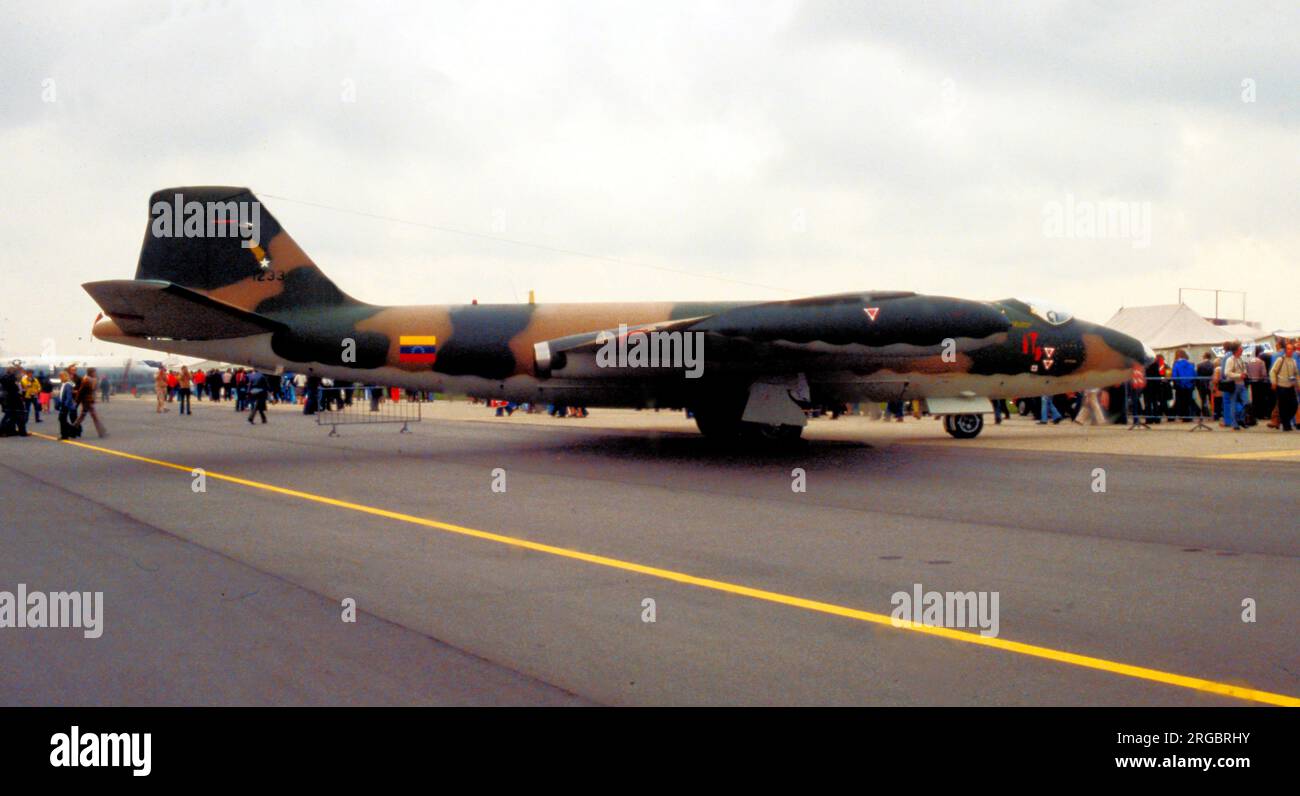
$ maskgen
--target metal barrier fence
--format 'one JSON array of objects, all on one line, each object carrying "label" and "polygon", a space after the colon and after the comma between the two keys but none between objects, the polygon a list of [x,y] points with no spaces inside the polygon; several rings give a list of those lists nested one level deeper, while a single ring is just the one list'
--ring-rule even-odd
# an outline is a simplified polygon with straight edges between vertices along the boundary
[{"label": "metal barrier fence", "polygon": [[316,422],[318,426],[331,426],[330,437],[338,437],[337,427],[341,425],[402,424],[399,433],[410,433],[409,424],[422,420],[421,401],[401,400],[393,400],[389,392],[390,388],[379,386],[359,387],[321,387],[316,398]]},{"label": "metal barrier fence", "polygon": [[1191,431],[1214,430],[1204,422],[1209,418],[1220,419],[1227,413],[1241,424],[1247,421],[1266,422],[1278,407],[1278,393],[1268,380],[1246,380],[1225,393],[1212,377],[1199,376],[1195,377],[1145,377],[1124,384],[1125,405],[1119,409],[1123,415],[1132,419],[1129,429],[1150,428],[1150,421],[1196,421]]}]

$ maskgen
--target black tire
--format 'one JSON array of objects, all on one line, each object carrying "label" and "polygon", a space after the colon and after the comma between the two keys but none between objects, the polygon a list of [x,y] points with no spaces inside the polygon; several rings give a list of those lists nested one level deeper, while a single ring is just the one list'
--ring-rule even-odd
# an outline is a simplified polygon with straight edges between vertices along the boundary
[{"label": "black tire", "polygon": [[694,417],[698,430],[707,438],[719,440],[731,440],[738,439],[741,434],[741,424],[738,418],[721,413],[712,411],[693,410]]},{"label": "black tire", "polygon": [[800,439],[803,428],[797,425],[752,423],[743,421],[742,416],[748,400],[749,385],[731,383],[711,387],[705,399],[697,401],[690,409],[701,433],[709,439],[725,443],[752,442],[761,445],[792,442]]},{"label": "black tire", "polygon": [[729,442],[742,438],[745,425],[741,418],[748,399],[748,385],[732,382],[698,385],[701,391],[696,400],[688,403],[697,426],[703,435],[713,440]]},{"label": "black tire", "polygon": [[946,431],[956,439],[971,439],[979,435],[983,428],[984,424],[983,414],[964,414],[958,415],[945,416],[944,426]]},{"label": "black tire", "polygon": [[741,435],[744,439],[767,443],[777,443],[792,442],[801,438],[803,427],[795,425],[781,424],[777,425],[741,422]]}]

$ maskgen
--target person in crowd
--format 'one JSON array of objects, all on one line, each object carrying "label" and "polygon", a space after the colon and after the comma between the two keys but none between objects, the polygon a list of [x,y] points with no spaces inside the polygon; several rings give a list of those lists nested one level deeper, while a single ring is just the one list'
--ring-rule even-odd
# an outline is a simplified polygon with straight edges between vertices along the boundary
[{"label": "person in crowd", "polygon": [[1252,416],[1257,421],[1270,417],[1274,407],[1274,398],[1269,375],[1271,366],[1271,360],[1266,352],[1262,352],[1257,348],[1255,354],[1246,362],[1248,395]]},{"label": "person in crowd", "polygon": [[178,415],[192,415],[192,409],[191,404],[193,379],[188,367],[183,365],[180,372],[177,377],[177,391]]},{"label": "person in crowd", "polygon": [[1192,364],[1186,351],[1182,349],[1178,349],[1175,354],[1175,359],[1171,372],[1171,376],[1175,395],[1174,416],[1185,422],[1192,422],[1193,397],[1196,381],[1196,367]]},{"label": "person in crowd", "polygon": [[245,403],[250,407],[248,422],[253,425],[255,415],[260,414],[262,423],[267,424],[267,417],[266,412],[269,383],[265,375],[259,370],[254,369],[245,374],[245,387],[246,391]]},{"label": "person in crowd", "polygon": [[1195,367],[1196,383],[1195,381],[1197,395],[1200,402],[1200,412],[1202,417],[1209,417],[1218,418],[1211,392],[1211,386],[1215,370],[1215,365],[1213,354],[1208,351],[1203,354],[1201,361]]},{"label": "person in crowd", "polygon": [[50,395],[42,404],[43,411],[49,411],[49,404],[52,399],[52,393],[54,389],[50,377],[45,372],[38,374],[42,395]]},{"label": "person in crowd", "polygon": [[1010,418],[1011,414],[1007,407],[1005,399],[1000,398],[992,400],[995,418],[995,424],[1001,424],[1003,417]]},{"label": "person in crowd", "polygon": [[1278,427],[1283,431],[1288,432],[1294,429],[1297,412],[1297,390],[1300,386],[1300,368],[1295,357],[1290,352],[1276,356],[1269,374],[1271,386],[1274,392],[1278,417]]},{"label": "person in crowd", "polygon": [[887,420],[893,418],[900,423],[904,421],[905,406],[905,402],[901,400],[887,402],[885,418]]},{"label": "person in crowd", "polygon": [[30,420],[34,412],[34,423],[42,423],[40,416],[41,410],[40,399],[41,385],[39,380],[31,370],[22,370],[22,377],[19,383],[24,405],[24,421]]},{"label": "person in crowd", "polygon": [[304,394],[303,414],[308,415],[315,415],[320,409],[320,404],[321,378],[313,373],[312,375],[305,377],[303,390]]},{"label": "person in crowd", "polygon": [[1058,397],[1058,407],[1060,406],[1060,402],[1064,402],[1065,408],[1064,415],[1069,418],[1072,424],[1083,425],[1078,418],[1083,406],[1084,397],[1082,392],[1070,392]]},{"label": "person in crowd", "polygon": [[111,398],[112,387],[111,386],[111,380],[107,378],[98,379],[101,400],[105,403],[109,402]]},{"label": "person in crowd", "polygon": [[205,391],[206,374],[201,368],[195,370],[192,377],[193,378],[194,394],[195,399],[201,402]]},{"label": "person in crowd", "polygon": [[177,394],[179,382],[179,377],[175,371],[169,371],[166,376],[167,386],[167,399],[169,403],[175,401]]},{"label": "person in crowd", "polygon": [[282,381],[282,377],[273,373],[267,373],[263,372],[262,374],[266,382],[266,397],[268,402],[272,404],[278,404],[280,401],[280,396]]},{"label": "person in crowd", "polygon": [[1143,404],[1143,399],[1146,376],[1146,370],[1135,370],[1131,378],[1124,384],[1127,394],[1127,414],[1131,416],[1134,424],[1145,425],[1147,421],[1146,414]]},{"label": "person in crowd", "polygon": [[74,387],[67,369],[59,372],[59,386],[53,401],[53,407],[58,413],[61,440],[75,438],[80,436],[81,430],[75,423],[77,408],[74,396]]},{"label": "person in crowd", "polygon": [[75,394],[75,398],[80,407],[80,415],[74,424],[80,428],[87,416],[91,418],[95,427],[98,437],[103,438],[108,436],[95,408],[96,396],[96,391],[98,384],[97,369],[92,367],[87,369],[86,375],[82,380]]},{"label": "person in crowd", "polygon": [[1267,424],[1269,428],[1277,429],[1281,427],[1279,414],[1277,388],[1272,385],[1271,373],[1273,364],[1280,359],[1288,357],[1287,341],[1279,340],[1278,350],[1267,358],[1270,388],[1273,394],[1272,405]]},{"label": "person in crowd", "polygon": [[228,367],[221,375],[223,394],[222,400],[228,401],[232,399],[234,387],[234,372]]},{"label": "person in crowd", "polygon": [[1062,415],[1056,406],[1052,396],[1046,395],[1041,397],[1040,402],[1040,411],[1038,424],[1046,424],[1050,422],[1053,424],[1059,424],[1062,419]]},{"label": "person in crowd", "polygon": [[1222,367],[1219,387],[1223,395],[1223,426],[1237,430],[1243,430],[1245,399],[1246,367],[1242,357],[1242,346],[1240,342],[1234,341],[1225,345],[1225,355]]},{"label": "person in crowd", "polygon": [[1128,425],[1128,410],[1126,398],[1130,386],[1126,382],[1103,389],[1100,398],[1103,409],[1114,412],[1114,416],[1111,420],[1112,424]]},{"label": "person in crowd", "polygon": [[1211,383],[1212,397],[1214,408],[1214,418],[1223,426],[1224,414],[1224,398],[1221,383],[1223,378],[1222,371],[1224,357],[1217,357],[1213,360],[1214,366]]},{"label": "person in crowd", "polygon": [[12,365],[5,368],[4,374],[0,376],[0,409],[4,410],[0,417],[0,436],[28,436],[25,404],[22,392],[19,369]]},{"label": "person in crowd", "polygon": [[1095,426],[1105,424],[1105,415],[1099,399],[1101,390],[1097,387],[1083,391],[1080,409],[1075,421],[1081,424],[1086,424]]},{"label": "person in crowd", "polygon": [[335,392],[333,379],[328,377],[323,377],[320,381],[318,404],[318,408],[324,411],[332,411],[334,408],[334,402]]},{"label": "person in crowd", "polygon": [[[1288,358],[1292,359],[1296,364],[1298,369],[1300,369],[1300,348],[1295,341],[1286,341],[1286,343],[1279,352],[1275,359]],[[1280,411],[1275,404],[1273,416],[1279,420],[1279,425],[1274,427],[1280,427]],[[1293,416],[1293,426],[1300,426],[1300,414]]]},{"label": "person in crowd", "polygon": [[[1291,357],[1296,363],[1299,370],[1300,368],[1300,343],[1296,343],[1296,341],[1291,341],[1292,345],[1288,347],[1287,351],[1291,353]],[[1300,413],[1296,417],[1296,421],[1300,423]]]},{"label": "person in crowd", "polygon": [[168,383],[168,374],[165,367],[160,365],[155,375],[154,381],[154,385],[156,400],[156,413],[170,412],[170,408],[166,406],[167,401]]},{"label": "person in crowd", "polygon": [[1166,366],[1163,354],[1159,354],[1147,368],[1146,373],[1147,381],[1143,391],[1143,402],[1147,423],[1159,423],[1168,412],[1166,395],[1167,385],[1165,381],[1166,371]]}]

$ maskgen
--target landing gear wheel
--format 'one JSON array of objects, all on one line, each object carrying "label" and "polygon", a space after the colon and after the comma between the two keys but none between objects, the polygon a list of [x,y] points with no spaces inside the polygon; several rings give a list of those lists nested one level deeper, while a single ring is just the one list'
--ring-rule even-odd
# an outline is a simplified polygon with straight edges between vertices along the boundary
[{"label": "landing gear wheel", "polygon": [[702,434],[709,439],[726,443],[737,443],[746,442],[764,445],[795,442],[801,438],[803,427],[795,425],[783,424],[778,425],[746,422],[740,420],[744,404],[734,407],[720,406],[702,407],[692,410],[696,424]]},{"label": "landing gear wheel", "polygon": [[983,428],[984,424],[983,414],[965,414],[961,415],[950,415],[944,416],[944,430],[956,439],[970,439],[979,435]]},{"label": "landing gear wheel", "polygon": [[749,396],[749,385],[733,384],[714,385],[697,401],[688,405],[701,433],[709,439],[727,444],[742,443],[753,443],[759,447],[796,442],[801,438],[803,427],[798,425],[745,422],[742,418]]},{"label": "landing gear wheel", "polygon": [[777,425],[741,422],[741,436],[746,439],[763,442],[791,442],[800,439],[803,430],[802,426],[783,424]]},{"label": "landing gear wheel", "polygon": [[717,407],[708,409],[692,409],[696,424],[701,434],[710,439],[724,441],[736,440],[740,438],[745,424],[740,421],[740,412],[719,411]]}]

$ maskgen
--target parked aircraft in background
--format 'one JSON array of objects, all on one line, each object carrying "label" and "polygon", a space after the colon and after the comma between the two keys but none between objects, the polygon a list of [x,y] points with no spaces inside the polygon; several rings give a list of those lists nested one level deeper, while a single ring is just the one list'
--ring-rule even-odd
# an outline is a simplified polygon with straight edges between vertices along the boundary
[{"label": "parked aircraft in background", "polygon": [[70,365],[76,364],[80,373],[84,375],[88,367],[95,367],[101,382],[106,381],[117,391],[127,391],[133,387],[152,389],[155,373],[160,365],[176,370],[186,362],[173,355],[152,355],[145,354],[141,357],[94,355],[41,356],[7,355],[3,357],[3,363],[19,365],[57,383],[58,373]]}]

